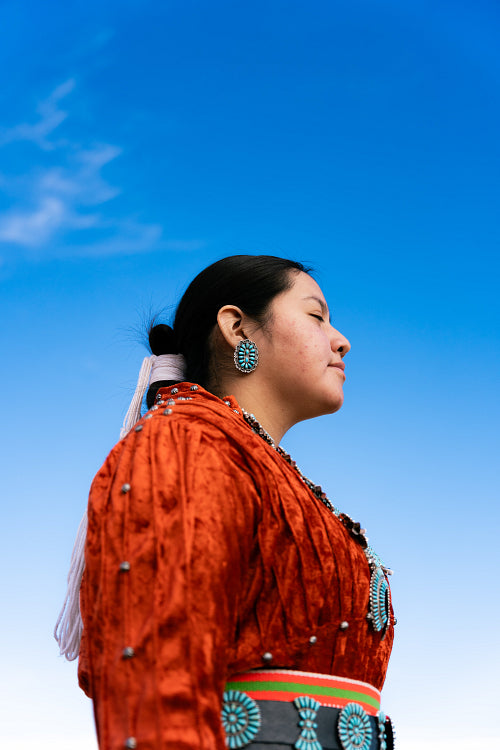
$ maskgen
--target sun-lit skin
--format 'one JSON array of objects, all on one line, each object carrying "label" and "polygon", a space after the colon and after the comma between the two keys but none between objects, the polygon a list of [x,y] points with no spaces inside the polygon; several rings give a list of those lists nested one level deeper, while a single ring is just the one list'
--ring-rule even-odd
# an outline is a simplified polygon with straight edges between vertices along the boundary
[{"label": "sun-lit skin", "polygon": [[305,272],[292,273],[293,286],[275,298],[271,304],[271,317],[264,327],[259,327],[237,307],[228,305],[219,310],[218,324],[229,353],[242,339],[249,338],[256,343],[259,351],[259,365],[253,373],[242,374],[235,370],[223,375],[220,384],[223,391],[220,395],[232,394],[243,408],[254,415],[278,444],[288,429],[298,422],[318,416],[335,412],[342,406],[345,376],[343,358],[350,348],[350,342],[330,324],[327,302],[317,282]]}]

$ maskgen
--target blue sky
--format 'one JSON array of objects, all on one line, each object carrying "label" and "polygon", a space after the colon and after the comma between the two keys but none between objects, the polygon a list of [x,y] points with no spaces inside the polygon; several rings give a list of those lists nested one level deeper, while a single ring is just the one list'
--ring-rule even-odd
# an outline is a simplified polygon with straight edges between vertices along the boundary
[{"label": "blue sky", "polygon": [[75,667],[60,659],[50,633],[62,599],[71,548],[91,480],[118,436],[142,359],[141,320],[162,308],[166,321],[188,281],[209,262],[236,252],[281,254],[312,264],[331,308],[334,325],[350,338],[344,408],[337,415],[296,426],[283,441],[303,470],[324,487],[337,504],[366,525],[373,546],[394,569],[393,596],[398,621],[396,642],[382,702],[395,721],[401,750],[461,750],[500,740],[494,723],[499,609],[497,580],[499,372],[499,150],[500,100],[499,5],[492,0],[415,2],[369,1],[299,3],[292,0],[246,3],[192,0],[180,2],[3,2],[0,9],[0,261],[4,463],[0,573],[4,616],[0,628],[4,652],[1,738],[13,749],[81,750],[96,747],[89,701],[76,688]]}]

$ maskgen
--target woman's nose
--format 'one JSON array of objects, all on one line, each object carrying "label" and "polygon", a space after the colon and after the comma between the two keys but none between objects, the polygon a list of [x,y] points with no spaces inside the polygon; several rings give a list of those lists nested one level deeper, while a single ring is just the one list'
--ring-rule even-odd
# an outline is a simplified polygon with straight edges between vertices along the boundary
[{"label": "woman's nose", "polygon": [[340,353],[342,359],[352,347],[349,341],[345,336],[335,329],[334,328],[332,334],[331,345],[332,351]]}]

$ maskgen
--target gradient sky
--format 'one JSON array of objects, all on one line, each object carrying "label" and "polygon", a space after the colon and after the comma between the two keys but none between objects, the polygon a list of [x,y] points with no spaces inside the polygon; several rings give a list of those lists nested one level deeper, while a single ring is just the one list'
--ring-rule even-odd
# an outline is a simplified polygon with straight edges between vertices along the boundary
[{"label": "gradient sky", "polygon": [[394,651],[383,694],[383,708],[395,718],[400,750],[471,750],[500,741],[497,700],[499,598],[498,594],[499,308],[500,5],[494,0],[299,2],[292,0],[140,2],[36,2],[5,0],[0,4],[0,245],[3,498],[0,555],[2,671],[0,739],[11,750],[93,750],[96,746],[90,703],[76,686],[75,666],[59,657],[51,632],[63,598],[70,553],[91,480],[117,438],[145,351],[140,328],[151,311],[162,310],[166,322],[184,288],[196,273],[215,259],[239,252],[280,254],[310,263],[332,309],[332,323],[350,338],[344,408],[337,415],[296,426],[283,441],[305,473],[325,488],[336,504],[366,525],[373,546],[393,569],[393,600],[398,621]]}]

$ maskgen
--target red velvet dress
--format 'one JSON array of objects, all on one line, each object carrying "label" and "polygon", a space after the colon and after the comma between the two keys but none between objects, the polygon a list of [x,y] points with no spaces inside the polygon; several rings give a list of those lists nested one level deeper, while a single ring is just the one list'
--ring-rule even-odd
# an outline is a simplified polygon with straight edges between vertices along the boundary
[{"label": "red velvet dress", "polygon": [[181,383],[176,394],[171,388],[162,389],[164,404],[151,412],[113,449],[95,479],[90,492],[86,566],[81,593],[84,628],[79,669],[80,684],[94,702],[100,750],[122,750],[128,737],[136,737],[138,750],[224,750],[226,746],[220,716],[225,680],[237,673],[267,666],[338,675],[368,682],[380,689],[383,684],[393,640],[393,617],[385,636],[374,631],[366,617],[369,607],[370,570],[363,551],[339,520],[310,492],[293,468],[245,423],[235,399],[223,401],[201,389]]}]

